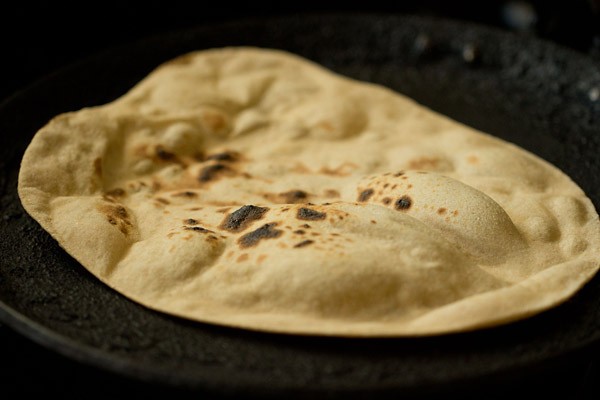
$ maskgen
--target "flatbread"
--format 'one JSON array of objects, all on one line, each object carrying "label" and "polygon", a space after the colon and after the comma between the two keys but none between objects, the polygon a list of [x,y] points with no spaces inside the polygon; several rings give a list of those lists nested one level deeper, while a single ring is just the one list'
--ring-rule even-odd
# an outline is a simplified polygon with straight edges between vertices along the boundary
[{"label": "flatbread", "polygon": [[96,277],[125,296],[152,309],[196,321],[280,333],[350,336],[415,336],[459,332],[499,325],[531,316],[566,301],[594,276],[600,265],[600,221],[592,203],[572,180],[552,165],[514,145],[458,123],[384,87],[348,79],[296,55],[277,50],[246,47],[232,47],[193,52],[163,64],[123,96],[112,103],[59,115],[38,131],[23,157],[18,187],[23,206],[60,245]]}]

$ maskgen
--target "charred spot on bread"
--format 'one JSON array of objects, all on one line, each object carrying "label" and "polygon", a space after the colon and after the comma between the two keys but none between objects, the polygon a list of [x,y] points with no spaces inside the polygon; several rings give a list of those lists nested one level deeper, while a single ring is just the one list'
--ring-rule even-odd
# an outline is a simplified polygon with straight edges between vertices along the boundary
[{"label": "charred spot on bread", "polygon": [[198,179],[201,182],[207,182],[215,179],[219,175],[226,171],[230,171],[229,167],[223,164],[213,164],[215,165],[210,165],[203,168],[200,172]]},{"label": "charred spot on bread", "polygon": [[238,161],[240,157],[238,152],[232,151],[225,151],[218,153],[210,154],[206,156],[206,160],[212,160],[226,162],[233,162]]},{"label": "charred spot on bread", "polygon": [[197,197],[197,193],[196,193],[192,191],[183,191],[181,192],[175,193],[170,196],[175,197],[194,198]]},{"label": "charred spot on bread", "polygon": [[94,173],[100,178],[102,178],[103,174],[102,162],[102,158],[99,157],[94,160],[93,165],[94,169]]},{"label": "charred spot on bread", "polygon": [[124,189],[120,188],[116,188],[105,192],[106,197],[107,196],[114,197],[122,197],[122,196],[126,195],[126,193]]},{"label": "charred spot on bread", "polygon": [[278,224],[274,222],[265,224],[259,228],[240,237],[238,240],[239,245],[244,248],[255,246],[262,240],[269,239],[273,239],[278,237],[282,235],[283,231],[275,228]]},{"label": "charred spot on bread", "polygon": [[323,220],[326,218],[327,214],[310,208],[304,207],[302,207],[298,209],[297,214],[297,218],[303,220]]},{"label": "charred spot on bread", "polygon": [[301,242],[300,242],[293,246],[295,248],[299,248],[307,246],[315,242],[312,240],[305,240]]},{"label": "charred spot on bread", "polygon": [[300,190],[292,190],[278,194],[283,199],[285,203],[296,203],[301,202],[308,198],[308,194],[304,191]]},{"label": "charred spot on bread", "polygon": [[[214,231],[198,226],[184,226],[183,228],[184,230],[200,232],[205,233],[214,233]],[[216,239],[216,237],[213,238]]]},{"label": "charred spot on bread", "polygon": [[108,204],[104,204],[98,207],[98,210],[106,216],[108,222],[112,225],[117,226],[124,235],[128,235],[132,224],[129,214],[124,206],[117,204],[110,203]]},{"label": "charred spot on bread", "polygon": [[407,210],[411,207],[412,203],[412,199],[408,196],[404,195],[395,201],[394,205],[397,210]]},{"label": "charred spot on bread", "polygon": [[166,161],[172,161],[176,158],[175,154],[166,150],[161,146],[157,146],[155,152],[156,156],[159,160]]},{"label": "charred spot on bread", "polygon": [[367,189],[365,190],[364,190],[359,194],[358,199],[359,202],[365,202],[369,200],[372,196],[374,194],[374,190],[372,189]]},{"label": "charred spot on bread", "polygon": [[269,208],[265,207],[260,207],[252,205],[244,205],[244,206],[226,216],[220,226],[222,229],[234,232],[238,232],[243,230],[253,222],[262,218]]}]

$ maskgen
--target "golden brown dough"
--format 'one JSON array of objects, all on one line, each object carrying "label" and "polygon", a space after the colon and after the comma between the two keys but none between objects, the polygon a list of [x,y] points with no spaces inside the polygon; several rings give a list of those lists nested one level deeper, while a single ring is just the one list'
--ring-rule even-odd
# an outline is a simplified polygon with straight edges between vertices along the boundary
[{"label": "golden brown dough", "polygon": [[180,57],[159,67],[124,96],[111,103],[57,116],[35,135],[23,158],[18,189],[25,210],[86,268],[118,292],[150,308],[193,320],[264,331],[341,336],[411,336],[465,331],[518,320],[560,304],[582,287],[599,270],[600,224],[594,206],[578,186],[558,169],[524,150],[442,116],[387,88],[344,78],[296,55],[276,50],[240,47],[200,51]]}]

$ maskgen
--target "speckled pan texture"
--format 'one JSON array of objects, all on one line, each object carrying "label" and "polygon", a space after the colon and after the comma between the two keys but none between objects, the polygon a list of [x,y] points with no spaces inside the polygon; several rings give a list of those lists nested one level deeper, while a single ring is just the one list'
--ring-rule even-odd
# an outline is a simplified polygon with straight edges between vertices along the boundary
[{"label": "speckled pan texture", "polygon": [[[597,268],[598,221],[594,209],[598,196],[595,126],[599,107],[590,95],[600,82],[594,63],[579,55],[544,43],[462,23],[404,17],[329,17],[240,23],[155,38],[96,57],[50,79],[2,107],[4,130],[19,138],[7,157],[5,246],[24,249],[3,260],[2,300],[9,305],[9,319],[68,353],[77,348],[95,349],[93,360],[111,368],[120,359],[129,374],[213,389],[235,370],[239,386],[269,391],[302,387],[376,391],[415,388],[427,382],[444,383],[532,364],[591,342],[596,331],[597,278],[587,283]],[[373,341],[281,335],[272,336],[241,329],[222,329],[212,323],[267,331],[330,336],[416,336],[460,332],[453,335]],[[220,76],[196,92],[193,85],[160,85],[177,75],[209,72]],[[15,184],[24,150],[31,143],[23,164],[29,171],[20,187],[26,208],[42,227],[20,208]],[[39,104],[55,88],[64,88],[63,101]],[[41,334],[26,321],[32,320],[58,333],[58,337]],[[9,118],[16,108],[31,111],[35,118]],[[212,49],[163,65],[181,54]],[[103,71],[97,80],[89,79],[90,71]],[[275,373],[282,377],[275,386],[268,377]],[[61,170],[68,180],[47,172]],[[173,270],[173,259],[186,269]],[[134,52],[136,63],[123,62]],[[168,371],[169,359],[180,367]],[[296,73],[281,72],[283,63]]]}]

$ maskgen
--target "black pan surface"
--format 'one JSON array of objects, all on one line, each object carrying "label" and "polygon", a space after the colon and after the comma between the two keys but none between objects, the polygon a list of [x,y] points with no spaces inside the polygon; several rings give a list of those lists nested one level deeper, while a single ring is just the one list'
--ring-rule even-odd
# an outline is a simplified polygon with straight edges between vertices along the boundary
[{"label": "black pan surface", "polygon": [[154,37],[108,50],[60,71],[23,90],[0,105],[0,199],[1,203],[0,246],[0,320],[35,342],[75,360],[137,381],[192,393],[261,397],[322,397],[422,395],[439,393],[484,382],[503,382],[525,378],[538,370],[555,366],[594,348],[600,340],[600,278],[596,277],[572,299],[557,308],[518,323],[470,333],[415,339],[352,339],[305,337],[259,333],[191,322],[150,311],[107,288],[76,262],[22,209],[15,190],[20,159],[33,134],[55,114],[109,102],[125,92],[160,63],[187,51],[232,45],[250,45],[290,50],[350,77],[380,83],[411,96],[423,104],[470,125],[516,143],[558,166],[586,191],[598,209],[600,202],[600,133],[600,68],[589,58],[553,44],[483,26],[435,18],[393,15],[315,15],[254,19],[221,23]]}]

